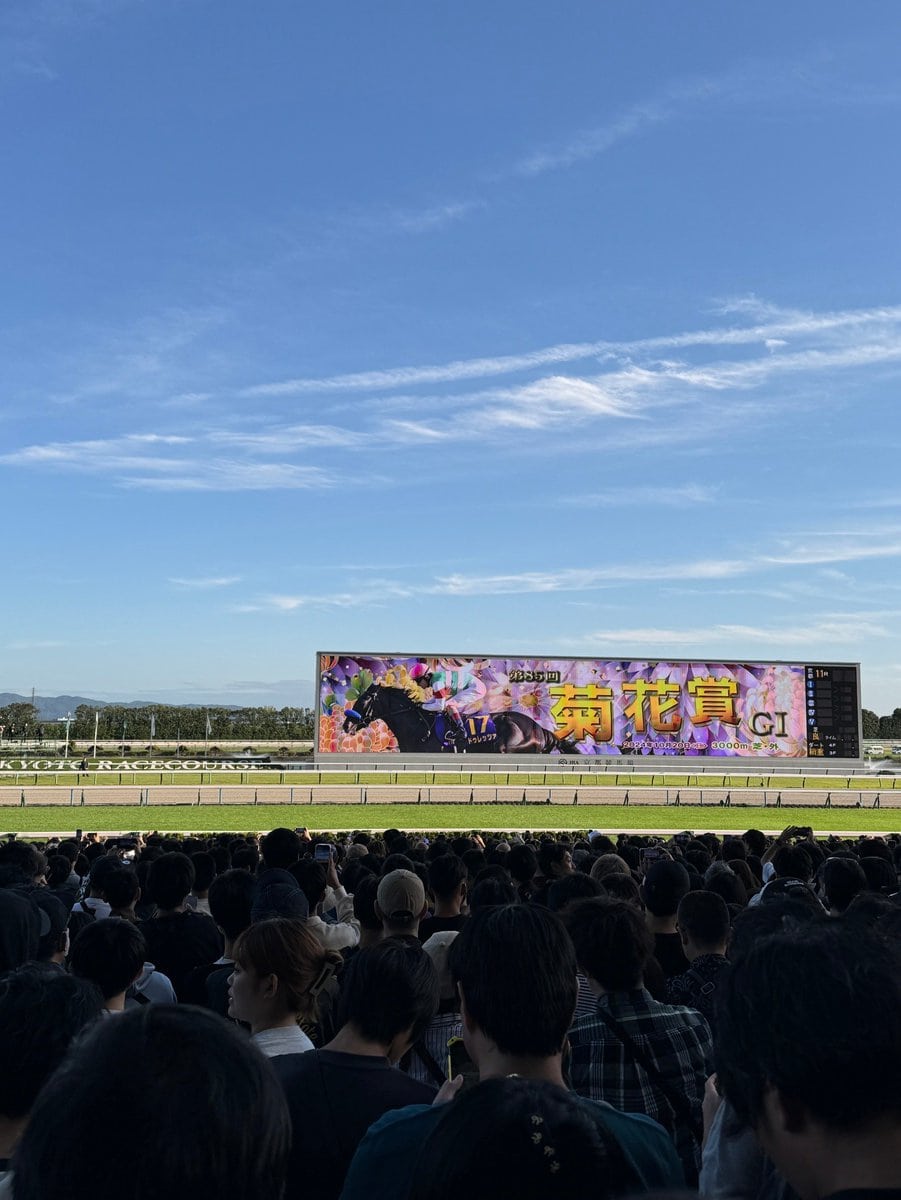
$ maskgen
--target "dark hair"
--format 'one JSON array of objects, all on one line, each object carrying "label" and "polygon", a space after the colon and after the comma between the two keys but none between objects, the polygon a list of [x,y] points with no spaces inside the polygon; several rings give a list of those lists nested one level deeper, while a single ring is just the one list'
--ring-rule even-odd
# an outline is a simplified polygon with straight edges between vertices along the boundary
[{"label": "dark hair", "polygon": [[140,887],[136,871],[130,867],[123,867],[110,873],[105,879],[104,892],[107,901],[112,909],[126,909],[135,902],[140,892]]},{"label": "dark hair", "polygon": [[83,927],[73,941],[70,958],[70,965],[73,975],[90,981],[98,987],[105,1001],[124,992],[140,973],[144,963],[147,949],[145,938],[135,924],[122,918],[111,917],[95,920]]},{"label": "dark hair", "polygon": [[747,858],[748,851],[745,841],[739,837],[726,837],[723,841],[721,858],[725,861],[736,859],[743,861]]},{"label": "dark hair", "polygon": [[766,851],[767,843],[766,835],[762,831],[755,829],[750,829],[743,835],[743,839],[748,848],[749,853],[758,857],[762,857]]},{"label": "dark hair", "polygon": [[255,922],[239,935],[233,946],[234,961],[244,970],[252,971],[259,978],[273,973],[277,978],[287,1009],[296,1014],[298,1021],[311,1019],[315,1016],[318,991],[313,990],[329,967],[333,969],[341,962],[340,956],[324,947],[301,919],[274,917]]},{"label": "dark hair", "polygon": [[786,1100],[802,1105],[812,1117],[830,1129],[854,1129],[879,1116],[901,1113],[901,954],[896,947],[862,927],[846,928],[836,921],[825,921],[800,933],[777,934],[758,943],[718,981],[716,1067],[720,1088],[741,1121],[753,1128],[760,1120],[766,1092],[773,1087]]},{"label": "dark hair", "polygon": [[898,890],[898,877],[890,859],[875,855],[862,857],[859,863],[866,877],[869,889],[887,896]]},{"label": "dark hair", "polygon": [[513,879],[522,884],[530,883],[537,873],[538,869],[538,859],[532,847],[524,844],[516,844],[511,847],[507,860],[506,866]]},{"label": "dark hair", "polygon": [[629,902],[598,898],[583,901],[572,906],[565,915],[565,925],[573,944],[578,963],[583,973],[600,984],[607,991],[633,989],[641,985],[647,961],[653,954],[654,942],[641,913]]},{"label": "dark hair", "polygon": [[646,907],[653,915],[660,917],[675,915],[682,897],[690,891],[690,880],[686,868],[679,862],[663,860],[652,864],[645,875],[642,891]]},{"label": "dark hair", "polygon": [[748,902],[748,896],[745,884],[731,868],[718,870],[708,878],[704,886],[708,892],[716,894],[727,904],[734,904],[744,908]]},{"label": "dark hair", "polygon": [[149,899],[164,911],[175,909],[182,903],[190,892],[194,881],[194,869],[190,859],[180,852],[167,852],[152,862],[148,876],[147,890]]},{"label": "dark hair", "polygon": [[367,1040],[386,1045],[405,1030],[411,1030],[410,1043],[417,1041],[438,1010],[439,981],[431,959],[413,939],[392,937],[356,953],[351,960],[342,981],[338,1019],[340,1026],[349,1023]]},{"label": "dark hair", "polygon": [[631,875],[618,872],[605,876],[602,881],[603,893],[611,898],[621,900],[633,905],[643,913],[645,907],[640,887]]},{"label": "dark hair", "polygon": [[762,940],[776,933],[797,933],[801,935],[805,929],[825,916],[821,908],[818,915],[813,908],[789,897],[782,897],[779,901],[766,905],[762,904],[742,910],[733,920],[727,957],[733,962],[747,955]]},{"label": "dark hair", "polygon": [[830,857],[820,866],[819,873],[820,881],[829,907],[839,912],[844,912],[857,894],[867,889],[868,884],[866,875],[860,864],[854,857]]},{"label": "dark hair", "polygon": [[263,863],[266,868],[282,868],[286,869],[292,866],[299,858],[301,845],[299,836],[292,830],[285,828],[275,828],[264,836],[260,845]]},{"label": "dark hair", "polygon": [[470,879],[474,880],[479,873],[486,865],[486,857],[485,852],[480,849],[472,848],[464,853],[461,858]]},{"label": "dark hair", "polygon": [[453,981],[461,987],[468,1016],[505,1053],[546,1058],[560,1052],[572,1020],[577,994],[575,956],[559,917],[538,905],[514,904],[475,911],[451,945],[448,960]]},{"label": "dark hair", "polygon": [[190,856],[195,872],[193,891],[202,892],[208,890],[217,873],[215,860],[212,854],[204,851],[197,851]]},{"label": "dark hair", "polygon": [[290,873],[297,881],[308,902],[311,914],[316,906],[324,897],[327,883],[327,873],[326,868],[323,864],[312,859],[302,859],[290,868]]},{"label": "dark hair", "polygon": [[0,868],[3,868],[3,875],[12,882],[19,875],[23,882],[32,883],[37,876],[46,872],[47,861],[43,853],[32,844],[26,841],[9,841],[0,845]]},{"label": "dark hair", "polygon": [[572,902],[579,900],[603,895],[605,890],[602,883],[580,872],[575,872],[552,882],[548,888],[547,901],[548,907],[555,912],[559,912]]},{"label": "dark hair", "polygon": [[375,911],[379,880],[375,874],[367,872],[358,880],[353,893],[353,911],[362,928],[373,932],[382,930],[382,921]]},{"label": "dark hair", "polygon": [[457,858],[456,854],[442,854],[441,858],[434,858],[428,866],[428,881],[436,900],[450,900],[452,895],[456,895],[459,884],[467,882],[467,870],[462,858]]},{"label": "dark hair", "polygon": [[551,1083],[512,1076],[487,1080],[468,1090],[445,1108],[418,1159],[409,1200],[492,1200],[505,1196],[526,1200],[550,1200],[560,1197],[590,1196],[597,1200],[641,1192],[641,1181],[612,1136],[606,1133],[600,1111],[575,1094]]},{"label": "dark hair", "polygon": [[774,853],[771,860],[776,876],[782,878],[793,878],[807,881],[811,879],[813,872],[813,865],[810,855],[802,846],[785,844],[779,847]]},{"label": "dark hair", "polygon": [[380,872],[382,876],[386,875],[395,870],[401,870],[414,871],[414,864],[411,858],[407,855],[403,853],[392,852],[385,858]]},{"label": "dark hair", "polygon": [[680,930],[697,946],[702,949],[725,947],[728,940],[730,928],[730,915],[725,900],[715,892],[698,890],[688,893],[680,902],[677,912],[677,920]]},{"label": "dark hair", "polygon": [[252,907],[256,886],[254,879],[246,870],[232,868],[216,876],[210,886],[208,898],[211,916],[227,938],[232,941],[250,925]]},{"label": "dark hair", "polygon": [[103,1003],[100,994],[94,985],[43,964],[29,963],[0,977],[0,1095],[0,1114],[14,1120],[27,1116],[41,1089],[63,1059],[72,1040],[81,1029],[100,1015]]},{"label": "dark hair", "polygon": [[72,864],[68,857],[57,853],[48,856],[46,878],[48,887],[52,889],[60,887],[66,883],[72,871]]},{"label": "dark hair", "polygon": [[89,1177],[92,1200],[121,1200],[124,1179],[140,1179],[142,1193],[183,1200],[214,1195],[219,1200],[269,1200],[282,1194],[291,1139],[290,1119],[285,1098],[269,1064],[239,1031],[213,1013],[191,1007],[150,1004],[98,1024],[78,1043],[54,1079],[57,1085],[41,1092],[16,1155],[16,1200],[70,1200],[74,1164]]},{"label": "dark hair", "polygon": [[515,888],[507,879],[492,875],[481,879],[473,885],[469,894],[469,907],[470,913],[474,913],[482,909],[509,905],[515,903],[517,899]]},{"label": "dark hair", "polygon": [[241,869],[247,872],[254,873],[257,869],[260,862],[260,851],[254,846],[242,846],[234,851],[231,858],[232,868],[237,869]]},{"label": "dark hair", "polygon": [[546,838],[541,841],[538,853],[538,863],[542,874],[547,878],[551,877],[554,873],[554,868],[563,864],[566,855],[569,851],[569,847],[566,843],[554,841]]}]

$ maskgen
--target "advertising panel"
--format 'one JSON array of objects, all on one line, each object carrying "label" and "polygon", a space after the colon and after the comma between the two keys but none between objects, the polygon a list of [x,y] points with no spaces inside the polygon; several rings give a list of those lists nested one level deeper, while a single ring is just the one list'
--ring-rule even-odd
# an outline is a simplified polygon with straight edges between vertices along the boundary
[{"label": "advertising panel", "polygon": [[405,655],[319,653],[318,658],[318,708],[317,749],[321,755],[482,753],[628,757],[657,755],[693,758],[858,758],[860,745],[858,667],[854,664],[765,663]]}]

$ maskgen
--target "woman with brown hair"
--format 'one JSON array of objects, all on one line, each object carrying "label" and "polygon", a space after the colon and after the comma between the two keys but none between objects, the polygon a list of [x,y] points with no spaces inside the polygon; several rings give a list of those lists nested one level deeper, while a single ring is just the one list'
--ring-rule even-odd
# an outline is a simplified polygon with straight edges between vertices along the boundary
[{"label": "woman with brown hair", "polygon": [[267,1057],[304,1052],[313,1049],[313,1043],[301,1027],[315,1022],[317,998],[341,961],[340,954],[326,950],[300,919],[272,918],[255,923],[238,936],[233,948],[234,969],[229,981],[229,1016],[251,1025],[251,1039]]}]

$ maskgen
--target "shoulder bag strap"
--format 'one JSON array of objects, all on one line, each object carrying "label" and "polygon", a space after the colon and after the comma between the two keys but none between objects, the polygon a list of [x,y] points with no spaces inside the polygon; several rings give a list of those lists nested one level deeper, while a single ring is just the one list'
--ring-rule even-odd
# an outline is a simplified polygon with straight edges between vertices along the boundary
[{"label": "shoulder bag strap", "polygon": [[656,1065],[645,1052],[629,1035],[618,1021],[607,1011],[599,1006],[596,1013],[611,1032],[621,1043],[627,1052],[641,1067],[651,1081],[665,1097],[675,1117],[685,1121],[700,1144],[703,1131],[702,1120],[687,1097],[665,1078]]}]

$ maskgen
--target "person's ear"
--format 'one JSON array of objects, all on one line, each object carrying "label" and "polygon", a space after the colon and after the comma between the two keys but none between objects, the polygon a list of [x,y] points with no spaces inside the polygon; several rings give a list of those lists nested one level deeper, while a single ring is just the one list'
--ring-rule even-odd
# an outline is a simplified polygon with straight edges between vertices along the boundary
[{"label": "person's ear", "polygon": [[778,1134],[798,1134],[804,1131],[808,1123],[808,1114],[803,1104],[795,1097],[787,1096],[771,1084],[764,1095],[761,1121],[772,1131]]},{"label": "person's ear", "polygon": [[270,973],[262,978],[262,993],[265,999],[273,999],[278,992],[279,982],[278,976],[274,973]]}]

